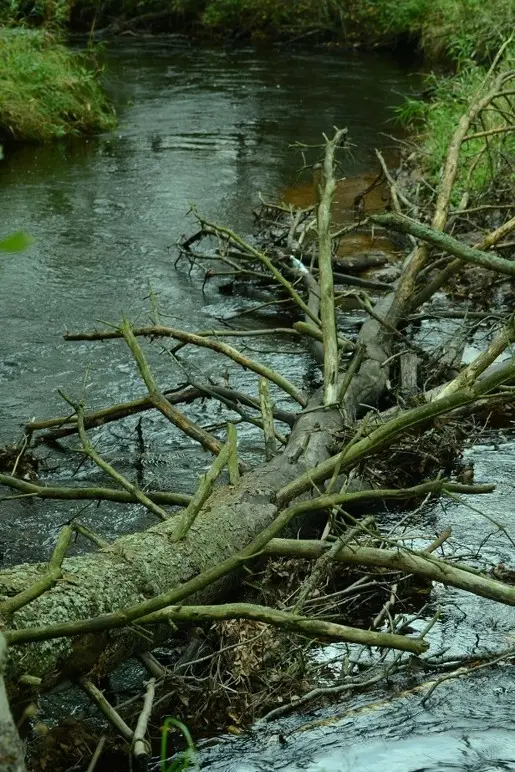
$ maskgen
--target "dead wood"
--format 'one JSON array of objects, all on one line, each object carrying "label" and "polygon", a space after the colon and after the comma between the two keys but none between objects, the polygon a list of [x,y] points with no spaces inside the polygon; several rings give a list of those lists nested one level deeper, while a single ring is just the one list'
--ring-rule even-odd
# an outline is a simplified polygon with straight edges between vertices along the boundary
[{"label": "dead wood", "polygon": [[7,656],[7,645],[4,638],[0,632],[0,766],[3,772],[25,772],[24,755],[24,749],[20,739],[11,713],[4,683],[3,675]]},{"label": "dead wood", "polygon": [[[157,325],[132,330],[126,322],[119,330],[67,334],[67,340],[98,340],[125,337],[149,392],[148,401],[170,419],[170,403],[152,378],[136,336],[161,336],[216,351],[280,387],[304,409],[296,419],[284,452],[238,478],[234,449],[228,449],[219,464],[231,461],[231,485],[216,487],[206,499],[199,493],[186,516],[171,517],[142,533],[124,537],[95,553],[64,560],[59,580],[5,618],[5,636],[11,648],[7,676],[13,691],[21,679],[40,679],[43,690],[66,678],[81,676],[94,667],[98,675],[106,673],[130,655],[152,647],[172,634],[168,623],[174,614],[185,616],[184,607],[170,609],[189,597],[192,604],[205,606],[221,596],[246,562],[260,553],[292,520],[316,511],[391,498],[471,490],[470,486],[457,487],[439,479],[408,490],[371,490],[358,493],[342,492],[299,501],[331,477],[328,491],[341,489],[347,473],[407,430],[427,424],[437,416],[481,399],[515,375],[515,363],[482,379],[471,378],[437,400],[401,413],[369,432],[363,424],[354,438],[336,454],[331,448],[340,431],[378,402],[388,383],[390,355],[398,324],[413,308],[412,291],[429,252],[421,246],[410,257],[394,290],[377,303],[360,332],[356,353],[346,375],[337,373],[338,341],[335,328],[330,226],[324,211],[327,201],[319,202],[321,320],[274,262],[228,229],[201,220],[202,231],[222,237],[240,250],[238,260],[265,267],[313,324],[323,332],[325,377],[324,388],[309,398],[285,378],[215,338]],[[459,149],[475,113],[470,110],[458,129],[448,154],[433,220],[433,231],[444,231]],[[0,594],[5,603],[48,576],[49,565],[22,565],[0,572]],[[332,170],[327,168],[325,193],[330,200]],[[511,596],[502,584],[497,597],[505,603]],[[218,455],[221,444],[202,442]],[[196,611],[197,615],[208,619],[218,612]],[[425,554],[425,565],[435,563]],[[186,427],[172,419],[187,434]],[[440,577],[450,575],[447,567]]]},{"label": "dead wood", "polygon": [[387,214],[383,215],[374,215],[370,218],[373,222],[400,232],[408,233],[433,245],[447,252],[456,256],[462,261],[473,263],[493,271],[509,276],[515,276],[515,263],[499,256],[492,252],[486,252],[469,246],[449,235],[441,232],[401,215]]},{"label": "dead wood", "polygon": [[[259,410],[259,402],[254,398],[241,392],[209,383],[208,385],[166,390],[162,392],[167,401],[173,405],[182,403],[186,404],[198,399],[220,399],[224,401],[253,408]],[[149,396],[128,402],[117,404],[104,409],[84,414],[84,424],[86,429],[94,428],[155,408]],[[32,421],[25,426],[26,433],[30,436],[37,432],[47,430],[44,434],[36,437],[35,442],[52,442],[74,434],[78,432],[76,415],[72,414],[39,421]],[[296,417],[295,413],[289,412],[274,406],[274,418],[290,426],[294,424]]]},{"label": "dead wood", "polygon": [[141,619],[141,624],[153,624],[169,620],[175,623],[197,623],[203,621],[213,621],[225,619],[249,619],[256,620],[298,633],[315,637],[329,637],[363,645],[396,649],[419,654],[428,649],[428,644],[420,639],[411,639],[406,636],[362,630],[323,620],[314,619],[266,607],[243,603],[235,603],[212,606],[185,606],[169,607]]},{"label": "dead wood", "polygon": [[[412,551],[400,547],[394,550],[382,549],[359,545],[345,546],[331,554],[331,559],[350,565],[358,565],[389,569],[419,576],[431,581],[440,582],[511,606],[515,605],[515,587],[490,578],[467,567],[465,570],[446,561],[438,559],[425,553]],[[316,559],[328,552],[332,545],[318,541],[307,541],[283,539],[272,539],[264,550],[266,554]]]},{"label": "dead wood", "polygon": [[[161,337],[174,339],[183,342],[211,349],[228,357],[246,369],[251,370],[273,382],[281,388],[303,407],[306,405],[306,396],[285,378],[264,365],[243,355],[233,347],[217,340],[212,340],[192,333],[162,325],[153,325],[148,327],[134,328],[131,331],[134,336],[147,336],[151,338]],[[78,340],[101,341],[123,337],[123,331],[116,329],[108,329],[99,331],[83,333],[67,333],[64,338],[71,341]]]}]

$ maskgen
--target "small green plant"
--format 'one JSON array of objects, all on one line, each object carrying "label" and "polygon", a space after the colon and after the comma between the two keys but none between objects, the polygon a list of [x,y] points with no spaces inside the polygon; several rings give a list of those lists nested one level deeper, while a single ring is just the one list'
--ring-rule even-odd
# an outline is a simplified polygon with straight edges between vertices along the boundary
[{"label": "small green plant", "polygon": [[394,108],[394,113],[399,123],[410,127],[415,127],[421,124],[426,117],[429,109],[429,104],[424,100],[411,97],[407,97],[401,105]]},{"label": "small green plant", "polygon": [[19,231],[21,232],[15,232],[0,240],[0,251],[5,252],[20,252],[26,249],[34,241],[27,233]]},{"label": "small green plant", "polygon": [[[193,769],[200,770],[200,768],[194,743],[190,733],[186,725],[179,720],[171,717],[167,717],[164,722],[162,729],[161,742],[161,772],[183,772],[183,770]],[[187,747],[175,760],[168,762],[168,734],[172,728],[179,729],[186,741]]]}]

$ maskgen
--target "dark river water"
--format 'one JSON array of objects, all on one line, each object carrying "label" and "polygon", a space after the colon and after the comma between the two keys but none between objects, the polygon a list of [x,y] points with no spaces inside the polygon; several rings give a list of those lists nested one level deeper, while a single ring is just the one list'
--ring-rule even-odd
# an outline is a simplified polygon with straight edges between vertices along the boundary
[{"label": "dark river water", "polygon": [[[376,168],[373,147],[393,144],[380,133],[393,131],[392,108],[412,86],[414,77],[387,58],[265,51],[209,49],[146,40],[117,45],[108,55],[107,82],[121,113],[117,131],[94,139],[9,149],[0,165],[0,233],[24,229],[37,240],[30,251],[3,259],[0,289],[1,338],[0,377],[1,441],[11,441],[19,435],[20,424],[32,416],[49,417],[64,410],[57,386],[78,394],[87,372],[89,405],[103,404],[142,390],[122,345],[92,346],[65,343],[61,338],[64,329],[91,328],[98,319],[117,323],[123,314],[135,323],[148,321],[150,287],[173,325],[196,329],[211,325],[216,317],[230,315],[214,288],[203,296],[198,274],[192,279],[172,266],[176,254],[168,248],[196,226],[188,211],[193,203],[202,214],[245,233],[252,228],[252,208],[258,204],[258,191],[271,197],[294,182],[303,158],[288,147],[294,142],[317,143],[333,125],[347,126],[356,148],[345,166],[348,174]],[[169,384],[179,376],[168,361],[155,364]]]},{"label": "dark river water", "polygon": [[[195,229],[195,220],[188,212],[193,204],[205,216],[245,233],[250,233],[259,192],[271,197],[295,183],[304,158],[289,147],[296,141],[316,145],[333,125],[347,126],[355,148],[344,164],[347,175],[376,169],[374,148],[394,145],[382,132],[393,132],[392,109],[417,82],[417,77],[385,57],[201,48],[187,44],[146,39],[113,45],[107,55],[106,80],[120,113],[117,131],[93,139],[7,149],[0,165],[0,233],[25,229],[36,239],[27,252],[4,257],[0,285],[0,444],[19,439],[22,424],[32,417],[47,418],[69,410],[56,390],[85,400],[86,409],[101,407],[146,393],[124,342],[85,344],[63,341],[63,331],[119,323],[123,315],[136,324],[149,323],[151,291],[166,323],[191,330],[217,326],[254,301],[221,296],[213,282],[202,292],[202,272],[188,274],[186,263],[175,270],[175,242]],[[190,493],[209,460],[194,442],[173,431],[162,416],[148,413],[143,417],[142,483]],[[7,563],[47,556],[61,522],[69,518],[70,504],[25,502],[9,505],[13,539],[4,531],[3,556]],[[293,341],[265,339],[246,341],[248,355],[274,366],[300,387],[311,366],[303,346]],[[142,452],[135,433],[136,418],[94,433],[100,450],[126,474],[133,476],[133,461]],[[130,509],[102,505],[85,514],[89,524],[110,537],[149,524],[148,513],[137,506]],[[185,381],[184,373],[157,345],[144,348],[161,387],[172,387]],[[209,351],[199,350],[184,354],[192,375],[204,379],[207,371],[223,370]],[[222,421],[215,403],[189,407],[189,415],[204,426]],[[239,368],[230,368],[232,386],[257,393],[257,383]],[[247,453],[262,453],[258,434],[242,427],[241,438]],[[49,458],[48,465],[58,476],[69,477],[72,462]],[[78,480],[103,481],[99,472],[88,466],[77,471]],[[237,327],[253,324],[246,316],[231,322]]]},{"label": "dark river water", "polygon": [[[35,244],[24,253],[3,257],[0,287],[0,445],[17,440],[24,421],[66,413],[57,388],[95,408],[145,394],[135,367],[122,342],[94,344],[66,343],[61,336],[66,329],[84,329],[126,317],[136,324],[149,321],[149,293],[154,293],[165,323],[193,330],[220,325],[248,303],[241,298],[221,296],[213,283],[201,292],[201,273],[174,269],[175,243],[196,227],[189,210],[194,204],[203,215],[248,234],[259,192],[271,197],[296,182],[303,159],[288,146],[296,141],[315,145],[333,125],[346,126],[356,146],[343,171],[349,175],[375,170],[374,147],[391,150],[392,109],[415,84],[417,78],[386,57],[329,53],[211,49],[153,40],[130,40],[108,50],[107,83],[120,111],[120,125],[113,134],[41,147],[8,148],[0,169],[0,235],[22,228],[34,236]],[[378,710],[369,694],[330,712],[307,714],[203,751],[203,767],[215,770],[345,770],[382,771],[515,769],[514,694],[511,666],[500,676],[485,676],[440,689],[430,705],[422,708],[418,697],[401,698]],[[161,417],[148,414],[142,422],[143,451],[134,418],[101,430],[94,435],[100,451],[130,476],[138,453],[144,483],[189,492],[210,460],[193,443],[172,432]],[[146,511],[109,506],[89,507],[25,501],[2,501],[0,547],[5,564],[47,557],[61,524],[81,509],[81,518],[107,539],[150,523]],[[439,588],[434,596],[445,612],[432,632],[434,648],[450,647],[454,654],[509,646],[515,621],[512,610]],[[509,434],[501,443],[497,437],[474,450],[479,478],[500,483],[498,493],[481,508],[510,527],[515,507],[512,479],[514,444]],[[465,544],[482,543],[494,529],[489,519],[451,502],[420,514],[436,533],[451,523]],[[250,343],[249,354],[274,366],[302,388],[312,368],[304,349],[289,340]],[[183,383],[184,374],[159,347],[144,348],[161,387]],[[48,451],[47,467],[54,468],[52,478],[105,482],[98,471],[78,466],[77,455],[58,464]],[[208,352],[187,354],[186,364],[197,376],[218,368]],[[190,416],[204,426],[223,420],[216,405],[190,407]],[[499,534],[489,537],[488,549],[507,562],[512,558],[511,546]],[[247,459],[260,458],[255,432],[244,429],[241,436]],[[256,388],[247,375],[231,368],[231,385],[248,391]],[[457,625],[454,610],[458,606],[470,616],[470,623]]]}]

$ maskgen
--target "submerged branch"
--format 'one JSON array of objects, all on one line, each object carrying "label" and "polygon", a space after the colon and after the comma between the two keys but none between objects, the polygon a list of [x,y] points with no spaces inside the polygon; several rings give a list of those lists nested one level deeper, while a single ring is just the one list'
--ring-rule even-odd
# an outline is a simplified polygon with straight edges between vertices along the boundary
[{"label": "submerged branch", "polygon": [[[199,386],[165,390],[162,393],[170,404],[190,403],[198,399],[212,398],[232,401],[259,410],[259,401],[245,393],[228,388],[209,384],[208,390]],[[151,398],[148,396],[123,403],[119,403],[101,410],[84,413],[84,423],[86,429],[95,428],[154,408]],[[26,433],[31,435],[35,432],[50,429],[42,436],[38,437],[37,442],[53,441],[77,433],[77,419],[75,413],[67,416],[60,416],[50,419],[29,422],[25,426]],[[274,418],[292,427],[295,422],[296,414],[274,407]]]},{"label": "submerged branch", "polygon": [[303,312],[305,314],[310,317],[313,322],[318,325],[319,321],[305,302],[292,285],[281,273],[266,254],[256,249],[231,230],[227,228],[199,218],[203,229],[206,233],[210,233],[223,236],[239,246],[246,252],[263,264],[276,281],[284,287],[290,296]]}]

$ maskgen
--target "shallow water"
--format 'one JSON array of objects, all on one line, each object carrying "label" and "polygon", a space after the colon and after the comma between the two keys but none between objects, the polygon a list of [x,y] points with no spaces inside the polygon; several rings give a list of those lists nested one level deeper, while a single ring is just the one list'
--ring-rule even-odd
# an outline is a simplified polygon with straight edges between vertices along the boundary
[{"label": "shallow water", "polygon": [[[421,673],[419,669],[392,678],[387,689],[373,688],[362,694],[345,695],[333,698],[331,707],[310,709],[304,705],[299,714],[265,724],[261,723],[239,737],[223,737],[211,748],[212,740],[200,745],[201,768],[221,772],[296,772],[301,769],[310,772],[447,772],[454,770],[481,772],[515,769],[515,668],[512,661],[442,683],[430,694],[431,685],[444,671]],[[487,496],[462,496],[460,502],[440,500],[423,508],[409,524],[409,531],[440,533],[450,525],[453,530],[453,544],[474,565],[471,555],[481,549],[481,557],[513,567],[513,545],[492,520],[503,525],[511,538],[515,538],[515,484],[513,480],[515,434],[511,431],[502,436],[498,433],[485,433],[479,443],[468,449],[464,455],[474,463],[476,482],[496,482],[496,492]],[[409,626],[421,632],[438,608],[441,615],[427,636],[430,647],[426,656],[442,655],[451,661],[465,655],[480,658],[513,649],[515,608],[435,583],[426,618],[417,620]],[[337,670],[348,650],[342,643],[321,648],[317,659],[333,660]],[[376,518],[383,528],[396,522],[395,514],[386,512]]]},{"label": "shallow water", "polygon": [[[0,234],[23,228],[37,241],[27,252],[5,258],[0,283],[0,444],[16,440],[25,420],[63,414],[69,410],[57,392],[58,387],[75,399],[85,397],[87,410],[143,395],[145,390],[123,342],[117,341],[95,344],[64,342],[62,332],[118,322],[123,314],[136,324],[149,322],[149,292],[154,292],[164,323],[193,330],[216,326],[242,308],[256,303],[220,295],[212,282],[201,292],[202,274],[197,270],[190,276],[184,263],[174,270],[175,242],[195,229],[195,219],[187,213],[193,202],[202,214],[247,234],[252,230],[252,208],[258,204],[258,191],[271,197],[296,181],[302,157],[287,146],[294,142],[318,143],[334,123],[346,127],[357,146],[345,164],[348,175],[375,168],[374,147],[393,145],[381,132],[393,130],[391,109],[411,87],[415,77],[388,58],[375,56],[202,48],[184,42],[145,39],[114,44],[107,54],[107,84],[121,110],[118,130],[94,139],[8,149],[0,168]],[[140,483],[190,492],[209,460],[190,439],[179,436],[160,415],[144,414],[142,421],[144,448]],[[28,501],[16,506],[11,502],[3,531],[3,558],[10,563],[47,555],[60,524],[79,507]],[[296,342],[266,338],[246,342],[249,355],[271,364],[301,387],[311,366],[303,348]],[[93,433],[101,451],[129,476],[140,453],[135,418]],[[147,513],[136,507],[102,506],[88,509],[82,518],[108,538],[148,523]],[[160,347],[143,345],[161,387],[172,387],[185,380],[184,374]],[[195,377],[224,369],[206,349],[186,353],[185,361]],[[215,403],[188,407],[189,415],[204,426],[224,419]],[[257,435],[242,426],[241,437],[248,458],[259,458],[263,449]],[[230,368],[232,386],[256,393],[257,383],[239,368]],[[59,457],[57,475],[66,478],[79,462],[75,456],[72,463]],[[100,474],[86,466],[76,473],[79,480],[101,481]],[[233,322],[237,326],[263,324],[244,317]]]},{"label": "shallow water", "polygon": [[[108,52],[108,85],[120,106],[120,127],[111,135],[47,146],[10,149],[0,167],[0,234],[22,228],[35,236],[36,244],[25,253],[5,258],[0,282],[0,422],[2,443],[18,438],[20,425],[32,416],[43,418],[64,412],[58,386],[75,398],[86,395],[89,409],[144,394],[134,365],[120,341],[97,344],[67,343],[60,338],[65,329],[90,328],[99,320],[117,323],[123,314],[138,324],[148,321],[150,289],[170,324],[191,329],[215,326],[249,303],[239,298],[221,296],[213,284],[201,291],[201,273],[174,269],[172,244],[196,226],[187,210],[194,201],[201,213],[247,234],[252,228],[251,210],[260,191],[271,196],[295,183],[301,158],[286,147],[294,140],[315,144],[332,125],[346,125],[357,146],[344,171],[353,175],[374,168],[374,147],[392,144],[381,133],[392,130],[390,108],[411,88],[413,77],[388,58],[335,53],[299,54],[284,51],[216,50],[142,39],[118,44]],[[202,750],[203,766],[215,770],[396,770],[400,771],[515,769],[513,669],[509,667],[440,687],[427,706],[414,694],[371,708],[385,693],[364,694],[330,711],[309,712]],[[3,501],[0,551],[6,564],[47,557],[62,523],[81,510],[81,519],[108,539],[148,524],[147,514],[138,507],[95,506]],[[431,633],[432,646],[459,653],[508,647],[515,621],[512,610],[438,586],[433,599],[444,611]],[[191,441],[171,432],[159,415],[143,415],[144,446],[141,462],[143,483],[190,492],[208,460]],[[514,437],[491,436],[473,449],[477,480],[499,484],[494,496],[469,502],[511,529],[515,503],[511,474],[515,449]],[[420,526],[438,533],[449,524],[468,552],[488,537],[484,553],[495,560],[512,560],[512,547],[491,521],[451,501],[422,510]],[[289,340],[269,340],[249,343],[251,355],[277,367],[300,387],[313,370],[303,349]],[[133,418],[93,433],[103,453],[129,475],[140,452]],[[161,386],[180,384],[185,376],[159,347],[144,347]],[[196,405],[187,412],[205,426],[224,419],[216,405]],[[204,350],[185,358],[196,374],[219,368]],[[262,450],[253,431],[241,429],[246,458],[259,459]],[[250,391],[256,387],[248,375],[231,367],[231,385]],[[49,476],[65,479],[79,462],[74,456]],[[75,480],[103,481],[99,472],[80,467]]]}]

